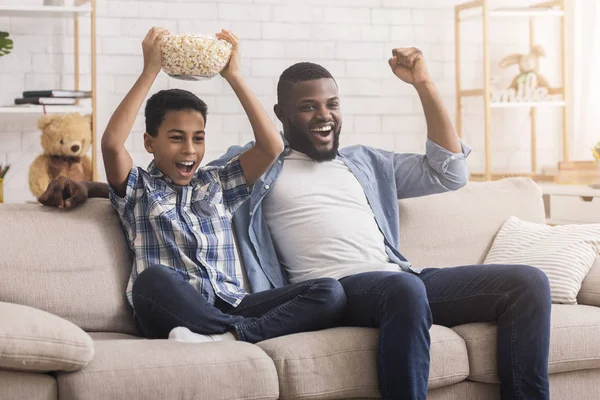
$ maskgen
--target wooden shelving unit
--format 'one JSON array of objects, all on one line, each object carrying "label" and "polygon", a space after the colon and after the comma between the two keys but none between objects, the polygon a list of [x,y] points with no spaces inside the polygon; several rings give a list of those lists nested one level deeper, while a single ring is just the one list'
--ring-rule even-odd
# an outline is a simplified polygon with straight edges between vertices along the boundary
[{"label": "wooden shelving unit", "polygon": [[[90,18],[91,54],[91,89],[92,95],[90,107],[78,105],[70,106],[45,106],[46,113],[69,113],[73,112],[86,113],[92,113],[92,136],[91,155],[93,180],[98,180],[96,139],[97,126],[96,103],[97,105],[96,68],[96,0],[77,0],[75,6],[12,6],[0,5],[0,16],[5,17],[54,18],[72,18],[74,26],[74,90],[80,90],[80,83],[79,18]],[[44,111],[42,106],[22,105],[24,106],[8,106],[0,107],[0,116],[4,114],[40,116]]]},{"label": "wooden shelving unit", "polygon": [[[568,161],[570,152],[568,129],[568,120],[569,106],[567,102],[567,51],[566,33],[565,0],[556,0],[537,4],[524,8],[490,9],[488,0],[477,0],[455,6],[455,45],[456,79],[456,128],[458,133],[462,138],[463,121],[462,98],[478,96],[483,98],[484,111],[485,153],[485,167],[483,172],[472,174],[472,180],[491,180],[511,176],[528,176],[539,181],[551,181],[555,177],[538,173],[537,157],[536,120],[536,108],[541,107],[562,107],[563,121],[563,132],[562,136],[563,148],[563,161]],[[491,65],[489,32],[490,20],[504,18],[529,18],[529,44],[531,49],[535,44],[534,31],[534,19],[539,18],[560,18],[561,24],[561,30],[562,88],[552,88],[551,94],[561,94],[564,101],[541,101],[497,103],[491,101],[490,69]],[[531,173],[496,173],[491,170],[491,111],[498,108],[529,108],[531,125]],[[460,63],[461,59],[460,54],[460,25],[462,21],[477,19],[482,20],[483,54],[483,89],[466,89],[462,87]]]}]

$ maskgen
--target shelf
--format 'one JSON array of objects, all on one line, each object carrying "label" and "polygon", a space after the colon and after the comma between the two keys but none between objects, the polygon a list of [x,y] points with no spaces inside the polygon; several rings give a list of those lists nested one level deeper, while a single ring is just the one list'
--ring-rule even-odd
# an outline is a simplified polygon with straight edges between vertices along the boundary
[{"label": "shelf", "polygon": [[67,17],[75,15],[89,15],[92,11],[92,7],[88,5],[83,6],[14,6],[0,5],[0,15],[3,17]]},{"label": "shelf", "polygon": [[[493,172],[490,174],[492,180],[498,180],[507,178],[518,177],[526,177],[531,179],[537,182],[553,183],[555,180],[555,175],[553,174],[536,173],[528,172],[519,173],[503,172]],[[468,180],[476,182],[481,182],[486,181],[486,176],[485,172],[471,172]]]},{"label": "shelf", "polygon": [[[564,11],[559,8],[525,8],[517,9],[508,8],[504,9],[493,9],[488,12],[489,18],[502,18],[523,17],[527,18],[532,17],[560,17],[564,16]],[[481,18],[483,17],[481,10],[472,10],[465,10],[459,19],[464,20],[469,20]]]},{"label": "shelf", "polygon": [[[42,105],[25,105],[23,106],[6,106],[0,107],[0,115],[5,114],[17,115],[40,114],[44,114]],[[46,112],[49,114],[58,114],[78,112],[82,114],[88,114],[92,112],[92,108],[85,106],[58,106],[46,105]]]},{"label": "shelf", "polygon": [[529,102],[490,102],[490,108],[520,108],[541,107],[564,107],[567,103],[564,101],[533,101]]}]

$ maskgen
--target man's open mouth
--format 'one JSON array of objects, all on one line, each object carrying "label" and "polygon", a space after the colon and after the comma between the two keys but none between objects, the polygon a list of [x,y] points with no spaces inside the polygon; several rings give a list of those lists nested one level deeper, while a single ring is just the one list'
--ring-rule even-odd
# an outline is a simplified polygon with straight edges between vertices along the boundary
[{"label": "man's open mouth", "polygon": [[314,127],[310,129],[310,132],[317,141],[321,143],[326,144],[331,141],[331,140],[333,136],[333,126],[329,125],[324,126]]}]

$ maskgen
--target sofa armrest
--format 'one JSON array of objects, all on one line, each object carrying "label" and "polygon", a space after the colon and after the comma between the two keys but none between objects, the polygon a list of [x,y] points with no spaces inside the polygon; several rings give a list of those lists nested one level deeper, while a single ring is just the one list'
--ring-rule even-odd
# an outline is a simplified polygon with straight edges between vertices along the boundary
[{"label": "sofa armrest", "polygon": [[94,355],[94,344],[92,338],[80,328],[71,322],[49,313],[35,308],[12,303],[0,302],[0,313],[2,320],[0,324],[0,368],[24,371],[49,372],[54,371],[76,371],[86,366],[92,359]]},{"label": "sofa armrest", "polygon": [[600,256],[599,256],[590,270],[583,281],[582,285],[577,297],[577,300],[579,304],[595,306],[600,307]]}]

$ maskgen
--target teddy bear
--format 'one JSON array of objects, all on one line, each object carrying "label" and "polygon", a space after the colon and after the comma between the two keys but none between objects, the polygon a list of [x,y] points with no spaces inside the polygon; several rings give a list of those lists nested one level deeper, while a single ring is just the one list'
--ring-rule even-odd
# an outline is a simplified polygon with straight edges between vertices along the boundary
[{"label": "teddy bear", "polygon": [[69,114],[47,114],[38,120],[38,128],[42,131],[41,142],[43,153],[34,160],[29,169],[29,185],[31,193],[37,198],[45,191],[50,181],[60,176],[64,176],[76,181],[92,180],[92,167],[90,159],[86,154],[90,147],[92,138],[91,115],[83,115],[76,113]]},{"label": "teddy bear", "polygon": [[539,65],[539,58],[545,56],[545,50],[540,46],[535,44],[531,49],[530,53],[526,54],[514,53],[507,56],[502,59],[498,65],[502,68],[506,68],[512,65],[518,65],[520,73],[514,78],[509,87],[517,91],[520,82],[524,84],[530,74],[534,75],[537,83],[535,87],[542,87],[547,89],[550,94],[552,91],[548,82],[538,71]]}]

